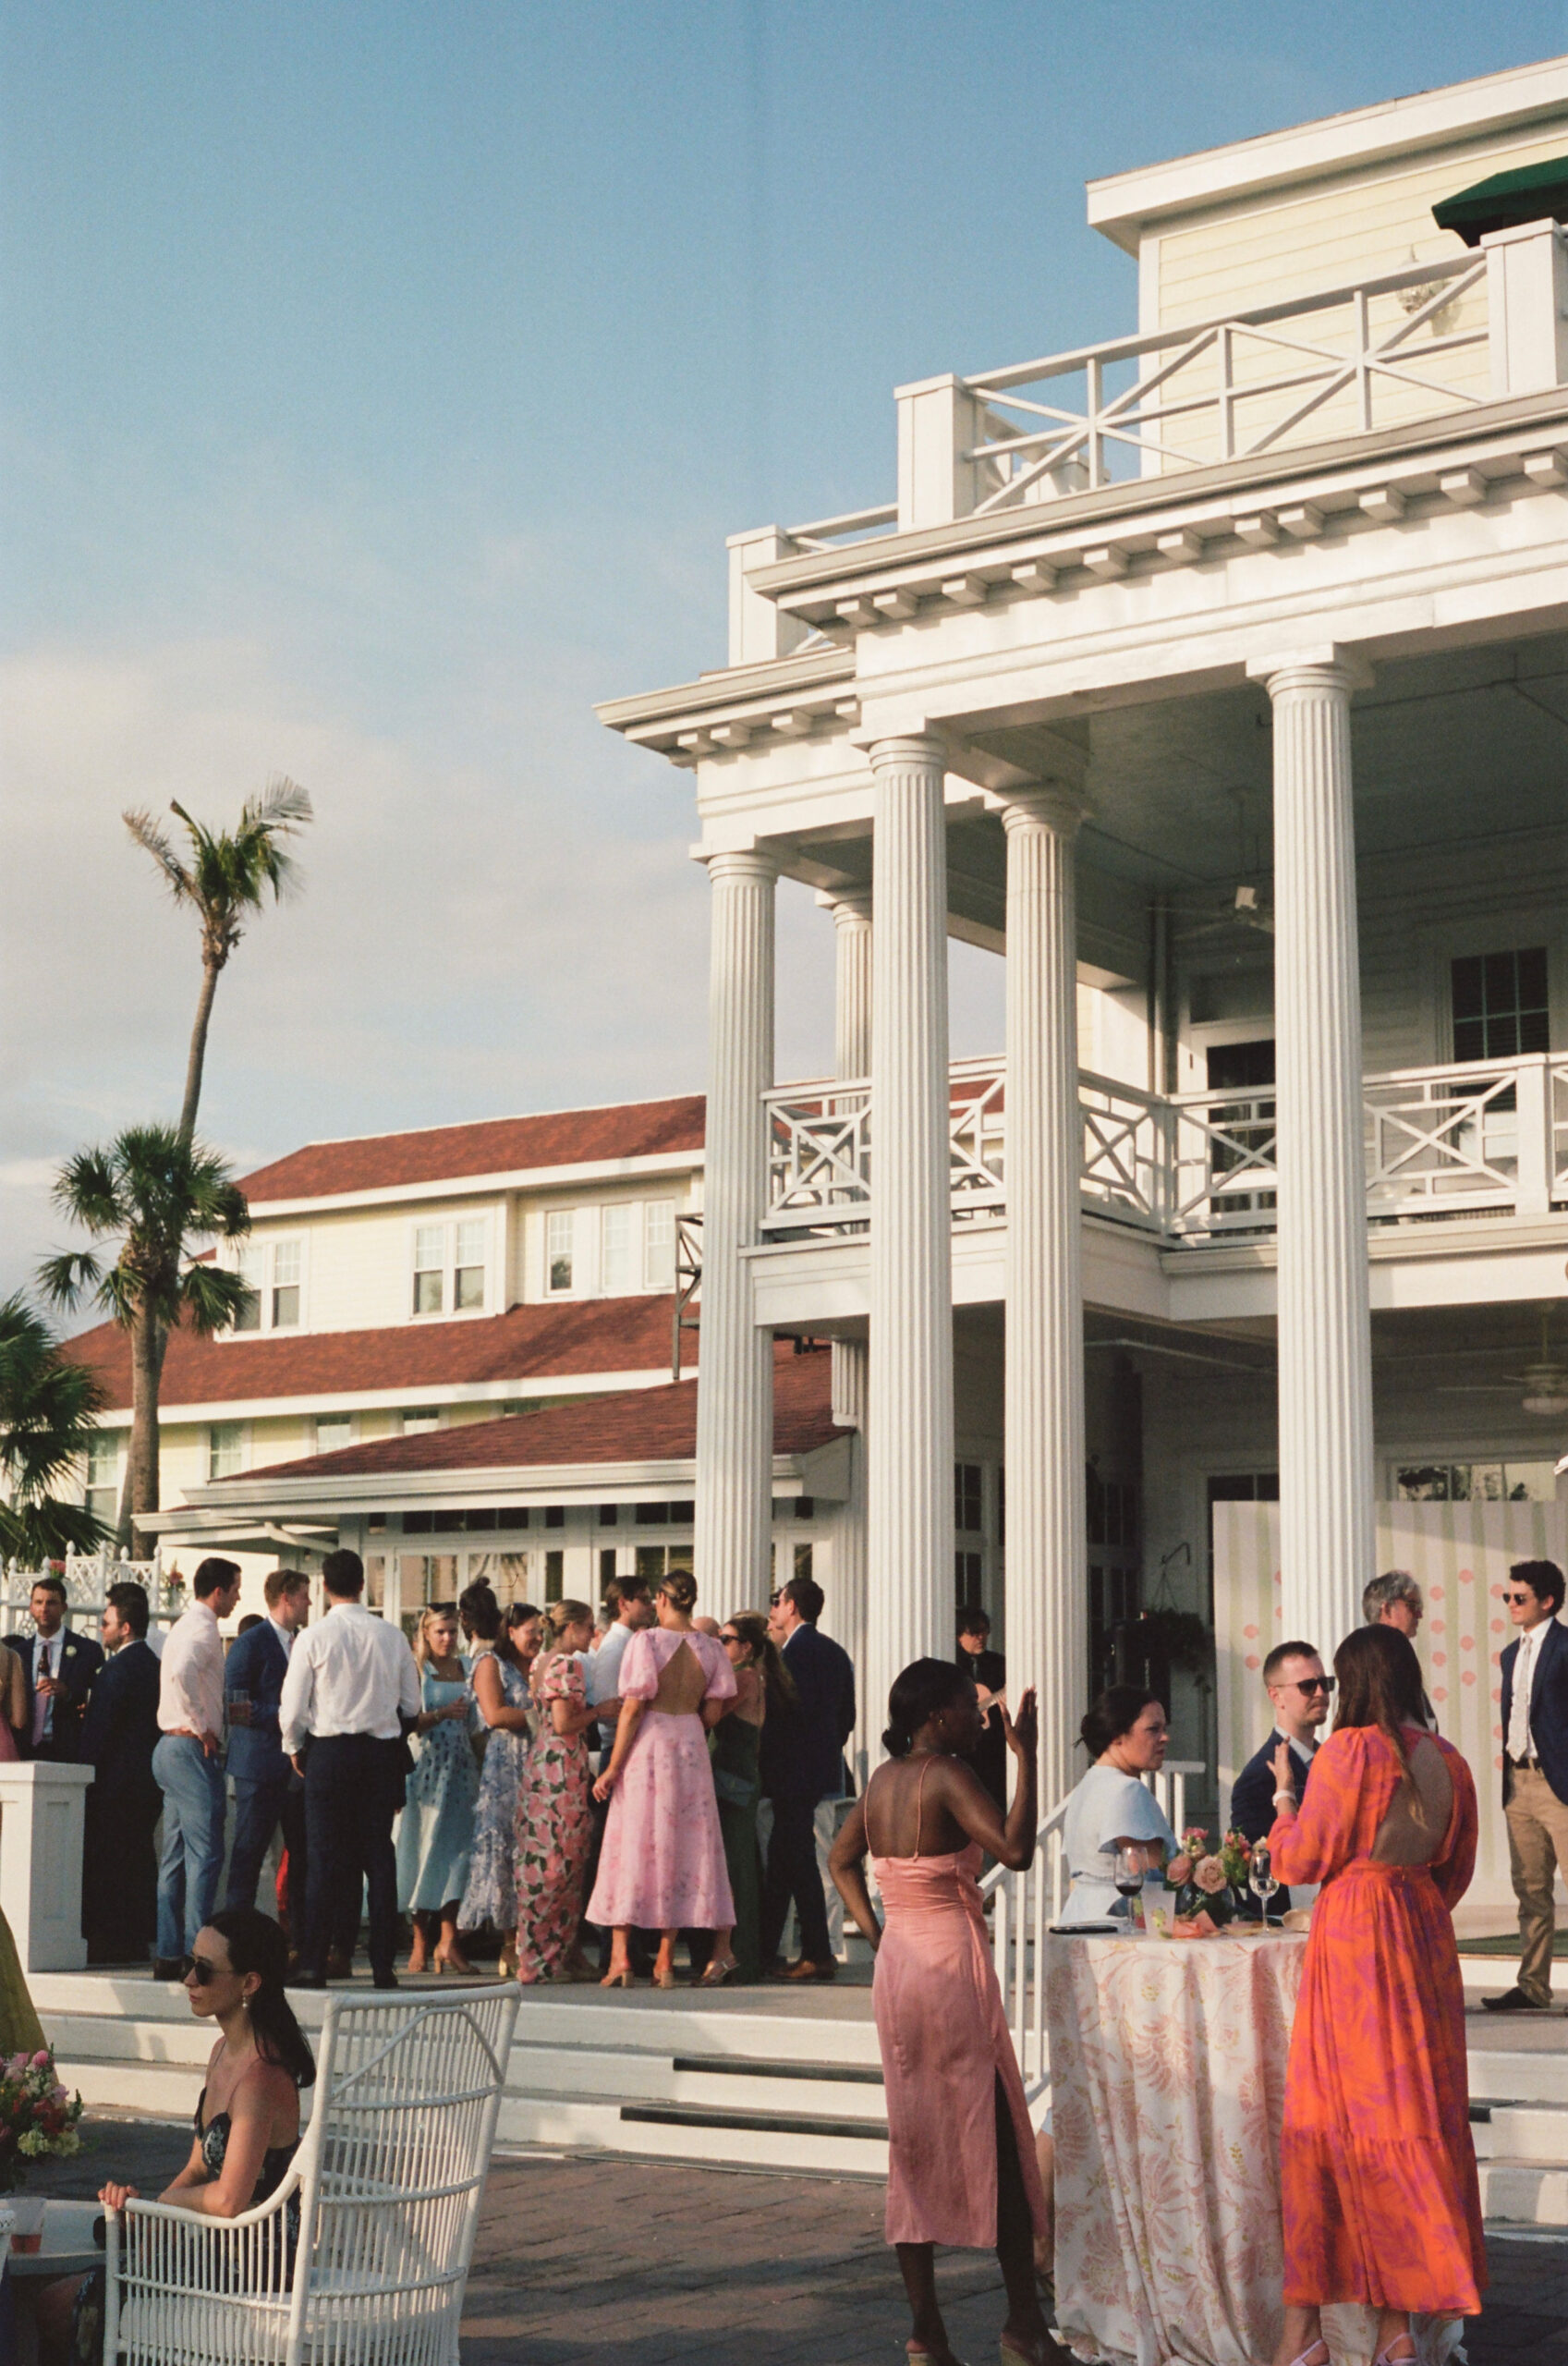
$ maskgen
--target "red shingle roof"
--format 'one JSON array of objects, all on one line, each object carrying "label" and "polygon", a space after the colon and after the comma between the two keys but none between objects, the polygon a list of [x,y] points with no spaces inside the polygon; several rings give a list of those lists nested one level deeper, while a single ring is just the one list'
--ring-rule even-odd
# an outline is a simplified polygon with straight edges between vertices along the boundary
[{"label": "red shingle roof", "polygon": [[704,1145],[705,1096],[690,1095],[646,1103],[502,1119],[309,1145],[241,1178],[250,1202],[314,1198],[486,1175],[694,1151]]},{"label": "red shingle roof", "polygon": [[[697,1387],[690,1382],[585,1396],[581,1401],[540,1411],[358,1445],[243,1474],[247,1486],[260,1479],[296,1480],[384,1474],[390,1479],[418,1472],[497,1470],[687,1459],[695,1455]],[[832,1418],[832,1358],[826,1348],[796,1355],[788,1342],[776,1344],[774,1375],[774,1452],[780,1455],[805,1454],[842,1435]]]},{"label": "red shingle roof", "polygon": [[[562,1376],[668,1370],[673,1299],[663,1296],[518,1305],[500,1316],[344,1332],[201,1339],[180,1331],[169,1342],[160,1395],[163,1407],[427,1388],[482,1382],[526,1382]],[[110,1409],[128,1409],[132,1398],[128,1335],[106,1323],[65,1343],[64,1354],[96,1372],[107,1389]]]}]

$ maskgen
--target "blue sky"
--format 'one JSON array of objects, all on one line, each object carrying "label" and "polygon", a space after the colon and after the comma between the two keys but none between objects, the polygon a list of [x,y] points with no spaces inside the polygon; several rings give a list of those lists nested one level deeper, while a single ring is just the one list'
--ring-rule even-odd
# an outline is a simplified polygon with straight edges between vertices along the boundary
[{"label": "blue sky", "polygon": [[[85,1140],[176,1106],[197,975],[194,931],[167,909],[117,822],[122,806],[179,798],[217,822],[273,771],[303,780],[318,803],[303,898],[257,925],[219,989],[202,1128],[244,1165],[309,1139],[687,1089],[702,1081],[706,913],[687,779],[598,729],[592,701],[689,676],[723,657],[723,534],[891,497],[894,384],[1121,333],[1134,323],[1133,265],[1083,224],[1085,177],[1568,50],[1565,0],[1273,6],[684,0],[543,6],[319,0],[308,6],[12,0],[0,17],[0,787],[6,844],[0,1077],[0,1287],[24,1277],[55,1235],[44,1187],[53,1162]],[[780,1074],[819,1067],[831,1043],[831,930],[804,893],[783,896]],[[955,1050],[1000,1041],[1000,965],[954,947]]]}]

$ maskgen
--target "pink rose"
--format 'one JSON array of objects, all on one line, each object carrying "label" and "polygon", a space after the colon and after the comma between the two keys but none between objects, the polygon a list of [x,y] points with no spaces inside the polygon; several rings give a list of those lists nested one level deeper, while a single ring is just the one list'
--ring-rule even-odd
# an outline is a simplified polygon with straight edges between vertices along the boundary
[{"label": "pink rose", "polygon": [[1193,1878],[1197,1887],[1208,1896],[1216,1895],[1227,1887],[1228,1884],[1223,1864],[1218,1857],[1210,1855],[1201,1858],[1194,1868]]}]

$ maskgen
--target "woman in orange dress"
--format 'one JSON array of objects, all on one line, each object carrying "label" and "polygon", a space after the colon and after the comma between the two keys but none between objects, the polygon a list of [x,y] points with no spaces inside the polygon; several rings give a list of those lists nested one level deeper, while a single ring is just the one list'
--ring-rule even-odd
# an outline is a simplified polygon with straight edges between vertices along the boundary
[{"label": "woman in orange dress", "polygon": [[1286,2324],[1274,2366],[1329,2366],[1318,2312],[1323,2303],[1355,2302],[1381,2311],[1374,2366],[1404,2366],[1416,2355],[1408,2320],[1412,2311],[1446,2319],[1478,2314],[1486,2271],[1477,2171],[1469,2125],[1463,1988],[1451,1910],[1472,1879],[1478,1830],[1475,1785],[1464,1758],[1423,1726],[1420,1664],[1403,1632],[1380,1625],[1354,1631],[1333,1658],[1340,1700],[1334,1732],[1314,1760],[1311,1786],[1298,1813],[1287,1750],[1276,1755],[1276,1821],[1269,1839],[1276,1875],[1285,1884],[1322,1884],[1313,1912],[1287,2069],[1282,2161]]},{"label": "woman in orange dress", "polygon": [[[1035,1849],[1037,1731],[1033,1692],[1024,1694],[1015,1724],[998,1708],[1018,1774],[1006,1820],[967,1762],[983,1731],[974,1682],[949,1662],[923,1658],[903,1671],[892,1689],[885,1744],[893,1761],[874,1774],[834,1843],[829,1865],[846,1908],[876,1953],[873,2004],[883,2068],[890,2139],[886,2238],[896,2247],[914,2323],[906,2355],[918,2366],[955,2366],[936,2298],[933,2245],[996,2248],[1010,2304],[1001,2346],[1003,2366],[1039,2366],[1066,2358],[1045,2326],[1034,2277],[1034,2239],[1046,2232],[1046,2209],[1024,2091],[1004,2013],[976,1879],[985,1849],[1013,1870],[1028,1866]],[[865,1884],[864,1856],[871,1848],[886,1920],[879,1925]]]}]

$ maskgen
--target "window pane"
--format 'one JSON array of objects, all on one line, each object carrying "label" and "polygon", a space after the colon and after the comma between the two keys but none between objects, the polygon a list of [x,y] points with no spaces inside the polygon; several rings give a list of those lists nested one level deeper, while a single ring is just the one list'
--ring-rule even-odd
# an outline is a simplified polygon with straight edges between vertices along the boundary
[{"label": "window pane", "polygon": [[436,1430],[440,1425],[440,1413],[438,1409],[410,1409],[404,1413],[402,1426],[404,1434],[418,1434]]},{"label": "window pane", "polygon": [[299,1321],[300,1289],[296,1284],[273,1289],[272,1321],[273,1329],[298,1327]]},{"label": "window pane", "polygon": [[643,1286],[650,1290],[667,1291],[675,1287],[675,1205],[672,1200],[647,1202],[644,1211],[644,1261]]},{"label": "window pane", "polygon": [[575,1210],[554,1210],[548,1214],[546,1252],[547,1289],[552,1292],[569,1291],[573,1287]]},{"label": "window pane", "polygon": [[545,1554],[545,1585],[544,1593],[546,1605],[560,1601],[564,1594],[564,1551],[552,1549]]},{"label": "window pane", "polygon": [[273,1244],[273,1276],[274,1286],[298,1285],[301,1276],[301,1243],[297,1239],[279,1241]]},{"label": "window pane", "polygon": [[1535,947],[1462,958],[1450,965],[1455,1060],[1507,1058],[1550,1048],[1547,956],[1544,948]]},{"label": "window pane", "polygon": [[439,1225],[416,1227],[414,1262],[416,1271],[432,1270],[440,1271],[444,1263],[444,1227]]},{"label": "window pane", "polygon": [[260,1253],[253,1246],[241,1251],[237,1262],[237,1270],[246,1283],[249,1294],[240,1311],[234,1319],[233,1330],[237,1333],[258,1332],[261,1326],[260,1266]]},{"label": "window pane", "polygon": [[95,1487],[117,1484],[120,1453],[119,1433],[100,1432],[91,1435],[89,1440],[87,1460],[88,1484]]},{"label": "window pane", "polygon": [[664,1576],[666,1566],[666,1549],[661,1545],[638,1545],[635,1555],[635,1567],[638,1578],[647,1584],[652,1585]]},{"label": "window pane", "polygon": [[482,1308],[485,1296],[485,1273],[482,1263],[470,1266],[460,1265],[456,1269],[454,1304],[456,1311]]},{"label": "window pane", "polygon": [[348,1446],[352,1442],[352,1418],[346,1415],[317,1417],[315,1427],[316,1451],[322,1453]]},{"label": "window pane", "polygon": [[238,1421],[213,1424],[209,1432],[209,1480],[214,1481],[237,1472],[241,1469],[242,1426]]},{"label": "window pane", "polygon": [[485,1294],[486,1226],[482,1218],[462,1220],[455,1227],[455,1264],[454,1306],[457,1311],[483,1307]]},{"label": "window pane", "polygon": [[633,1254],[633,1206],[625,1203],[602,1209],[602,1256],[601,1287],[605,1295],[617,1296],[628,1295],[637,1286]]},{"label": "window pane", "polygon": [[456,1262],[460,1266],[483,1264],[485,1250],[485,1226],[482,1217],[460,1221],[456,1227]]},{"label": "window pane", "polygon": [[440,1313],[444,1308],[444,1276],[440,1270],[416,1272],[414,1279],[414,1311],[416,1314]]}]

